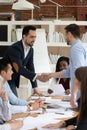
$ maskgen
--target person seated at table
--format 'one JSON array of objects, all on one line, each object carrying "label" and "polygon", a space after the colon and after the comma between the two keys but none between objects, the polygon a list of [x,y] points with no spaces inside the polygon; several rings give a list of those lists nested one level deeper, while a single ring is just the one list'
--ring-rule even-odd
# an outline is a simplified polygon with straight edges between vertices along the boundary
[{"label": "person seated at table", "polygon": [[[48,87],[48,92],[49,94],[53,93],[53,89],[52,91],[51,86],[55,85],[56,84],[57,85],[58,84],[62,84],[62,86],[63,86],[65,90],[65,94],[70,94],[70,78],[60,78],[62,79],[57,78],[52,80],[49,88]],[[69,65],[69,58],[64,56],[61,56],[58,60],[56,64],[56,67],[55,72],[58,72],[62,70],[67,69],[67,68]],[[56,87],[58,86],[54,86]]]},{"label": "person seated at table", "polygon": [[8,82],[6,81],[11,80],[13,72],[12,69],[12,67],[8,60],[7,60],[3,58],[4,59],[0,59],[0,74],[2,78],[2,80],[1,85],[2,83],[1,87],[5,89],[8,95],[9,102],[13,105],[15,109],[14,110],[12,106],[12,110],[14,113],[18,112],[16,113],[21,112],[25,112],[31,110],[35,110],[41,107],[42,107],[42,102],[39,100],[36,101],[30,105],[29,104],[27,101],[22,100],[14,95],[14,94],[10,88]]},{"label": "person seated at table", "polygon": [[0,89],[0,130],[15,130],[21,128],[23,125],[23,121],[19,120],[15,121],[14,122],[5,124],[5,122],[11,120],[11,113],[9,105],[11,105],[9,103],[7,94],[5,90],[4,89]]},{"label": "person seated at table", "polygon": [[[55,128],[53,129],[57,128],[64,127],[68,125],[70,125],[72,126],[68,126],[67,129],[68,130],[77,129],[75,130],[87,130],[87,67],[81,67],[77,69],[76,68],[75,74],[75,78],[76,76],[75,81],[75,86],[76,86],[78,90],[80,90],[81,95],[80,98],[80,108],[78,117],[73,118],[65,121],[62,121],[56,124],[49,124],[43,127],[46,128]],[[74,127],[75,124],[77,127],[77,128]]]}]

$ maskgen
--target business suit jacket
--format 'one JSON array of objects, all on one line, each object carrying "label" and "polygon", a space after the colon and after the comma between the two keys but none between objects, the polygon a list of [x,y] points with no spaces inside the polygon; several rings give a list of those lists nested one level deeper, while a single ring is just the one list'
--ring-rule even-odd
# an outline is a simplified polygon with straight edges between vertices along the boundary
[{"label": "business suit jacket", "polygon": [[[19,87],[20,75],[21,75],[29,79],[31,83],[33,88],[38,86],[37,85],[36,79],[34,82],[32,81],[35,75],[36,75],[35,72],[33,61],[33,49],[31,46],[30,49],[26,57],[24,59],[24,50],[22,41],[23,40],[19,41],[15,43],[8,47],[8,49],[7,49],[5,54],[4,57],[5,58],[9,60],[13,68],[13,72],[14,72],[12,76],[12,79],[15,83],[17,87]],[[17,63],[18,67],[18,73],[13,66],[13,62]]]}]

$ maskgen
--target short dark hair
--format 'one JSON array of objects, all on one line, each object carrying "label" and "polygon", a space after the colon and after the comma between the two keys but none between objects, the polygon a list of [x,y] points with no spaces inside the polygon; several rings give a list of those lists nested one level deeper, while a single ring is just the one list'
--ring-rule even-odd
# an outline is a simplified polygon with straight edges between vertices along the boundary
[{"label": "short dark hair", "polygon": [[67,26],[66,25],[65,29],[67,33],[70,32],[71,32],[71,33],[75,38],[79,38],[80,36],[80,29],[78,25],[74,24],[71,24]]},{"label": "short dark hair", "polygon": [[25,26],[23,29],[22,34],[22,38],[24,34],[25,35],[29,35],[28,34],[30,30],[36,31],[36,27],[34,26]]},{"label": "short dark hair", "polygon": [[7,73],[8,68],[8,64],[10,64],[10,62],[4,58],[0,59],[0,74],[2,70],[6,71]]}]

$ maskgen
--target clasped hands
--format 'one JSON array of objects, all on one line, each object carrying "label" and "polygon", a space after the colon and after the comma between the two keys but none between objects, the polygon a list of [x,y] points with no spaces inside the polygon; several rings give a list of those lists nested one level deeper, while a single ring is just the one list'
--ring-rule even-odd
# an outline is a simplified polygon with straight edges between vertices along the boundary
[{"label": "clasped hands", "polygon": [[30,110],[30,105],[32,108],[32,110],[36,110],[43,107],[43,103],[40,99],[36,99],[38,100],[34,100],[36,101],[28,105],[28,106],[27,110]]},{"label": "clasped hands", "polygon": [[37,78],[36,79],[40,80],[38,81],[46,82],[51,78],[50,75],[50,73],[44,73],[37,75]]}]

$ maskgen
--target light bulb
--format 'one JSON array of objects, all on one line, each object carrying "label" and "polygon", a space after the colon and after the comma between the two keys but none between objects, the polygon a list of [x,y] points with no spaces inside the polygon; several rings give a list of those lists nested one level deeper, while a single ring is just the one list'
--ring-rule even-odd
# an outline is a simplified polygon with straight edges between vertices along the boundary
[{"label": "light bulb", "polygon": [[41,3],[45,3],[47,1],[45,0],[40,0]]}]

